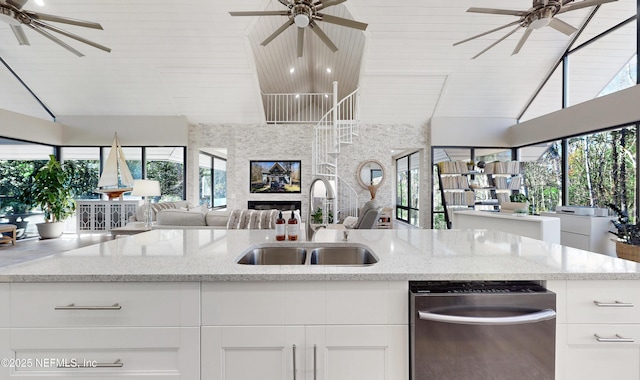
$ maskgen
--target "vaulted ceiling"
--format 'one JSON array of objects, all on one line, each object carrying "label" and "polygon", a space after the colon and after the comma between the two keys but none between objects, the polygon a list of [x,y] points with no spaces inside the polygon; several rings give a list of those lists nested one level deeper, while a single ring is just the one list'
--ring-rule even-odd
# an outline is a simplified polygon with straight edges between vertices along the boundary
[{"label": "vaulted ceiling", "polygon": [[[333,54],[313,33],[306,32],[303,58],[296,57],[296,27],[290,28],[265,47],[259,43],[286,20],[283,16],[255,17],[231,17],[228,12],[284,9],[277,0],[140,0],[127,2],[120,0],[81,1],[75,0],[47,0],[42,8],[30,0],[23,8],[39,12],[99,22],[105,30],[98,30],[62,25],[64,29],[111,48],[111,53],[60,37],[86,55],[79,58],[29,29],[25,30],[31,46],[19,46],[8,24],[0,22],[0,58],[12,69],[0,65],[0,108],[46,119],[52,119],[15,77],[13,72],[23,81],[54,115],[184,115],[192,123],[261,123],[264,119],[260,94],[268,92],[328,92],[336,79],[342,92],[358,85],[361,89],[361,121],[372,123],[405,123],[424,124],[434,117],[483,118],[516,118],[567,47],[571,38],[549,27],[534,31],[518,55],[510,55],[524,31],[518,31],[477,59],[470,58],[507,33],[509,28],[457,46],[453,43],[517,20],[513,16],[466,13],[468,7],[479,7],[525,10],[531,7],[531,0],[485,0],[427,1],[351,0],[326,9],[327,13],[368,23],[364,32],[322,22],[318,23],[340,50]],[[601,78],[592,71],[573,95],[575,99],[594,97],[635,52],[635,24],[632,31],[624,32],[599,52],[591,51],[580,55],[585,66],[597,62]],[[602,6],[579,40],[584,41],[636,14],[636,0],[620,0]],[[576,27],[583,25],[593,7],[558,15],[562,20]],[[557,99],[535,105],[539,114],[557,109]],[[559,88],[549,90],[548,98],[559,96]]]}]

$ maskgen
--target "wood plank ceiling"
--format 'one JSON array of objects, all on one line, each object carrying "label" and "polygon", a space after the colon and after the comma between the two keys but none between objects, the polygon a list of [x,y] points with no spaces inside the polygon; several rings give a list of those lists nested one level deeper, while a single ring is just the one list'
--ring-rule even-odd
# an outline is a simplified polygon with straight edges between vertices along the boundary
[{"label": "wood plank ceiling", "polygon": [[[519,54],[510,56],[523,31],[516,33],[476,60],[469,59],[502,35],[500,31],[456,47],[452,43],[514,21],[512,16],[474,14],[465,12],[471,6],[525,10],[531,6],[531,0],[486,0],[426,1],[352,0],[328,9],[327,13],[368,23],[368,31],[362,32],[335,25],[320,24],[340,50],[332,54],[312,33],[306,33],[304,58],[296,59],[294,27],[265,47],[259,46],[261,41],[284,22],[283,17],[231,17],[228,12],[284,8],[277,0],[244,0],[240,2],[217,0],[139,0],[132,2],[117,0],[84,1],[70,0],[47,0],[43,8],[29,0],[24,9],[99,22],[105,27],[103,31],[67,26],[63,28],[114,49],[107,53],[73,41],[69,43],[87,55],[80,59],[30,30],[26,31],[32,46],[19,46],[7,24],[0,22],[0,56],[56,115],[184,115],[192,123],[259,123],[264,120],[260,92],[329,92],[332,80],[338,80],[343,93],[358,86],[362,89],[362,121],[368,123],[399,123],[424,124],[434,117],[479,118],[516,118],[567,46],[570,38],[550,28],[536,30]],[[572,97],[575,102],[593,98],[635,52],[635,23],[595,49],[587,50],[576,59]],[[42,118],[50,118],[8,71],[0,65],[0,108]],[[620,0],[602,6],[581,41],[635,14],[636,0]],[[550,88],[547,100],[535,105],[535,114],[557,109],[558,88]],[[561,15],[561,19],[577,28],[584,23],[591,9],[584,9]],[[294,77],[288,72],[291,67],[297,68]],[[593,68],[584,71],[579,65]]]}]

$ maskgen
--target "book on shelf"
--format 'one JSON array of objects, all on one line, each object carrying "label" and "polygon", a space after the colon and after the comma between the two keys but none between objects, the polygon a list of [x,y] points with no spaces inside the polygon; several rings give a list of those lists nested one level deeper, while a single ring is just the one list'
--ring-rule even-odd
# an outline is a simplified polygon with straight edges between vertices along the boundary
[{"label": "book on shelf", "polygon": [[517,161],[513,161],[501,162],[496,161],[494,162],[486,163],[484,169],[485,173],[502,174],[520,174],[522,169],[521,162]]},{"label": "book on shelf", "polygon": [[467,176],[443,176],[441,178],[443,189],[469,189],[469,182]]},{"label": "book on shelf", "polygon": [[461,192],[453,192],[445,193],[445,201],[447,205],[470,206],[474,205],[475,201],[475,193],[472,191],[465,191]]},{"label": "book on shelf", "polygon": [[465,174],[469,173],[469,171],[466,162],[462,161],[444,161],[437,164],[441,174]]}]

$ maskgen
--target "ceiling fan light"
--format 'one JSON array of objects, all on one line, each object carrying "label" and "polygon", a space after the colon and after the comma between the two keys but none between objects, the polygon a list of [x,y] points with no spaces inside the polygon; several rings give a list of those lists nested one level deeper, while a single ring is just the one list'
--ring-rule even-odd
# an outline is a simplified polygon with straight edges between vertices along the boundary
[{"label": "ceiling fan light", "polygon": [[304,28],[308,26],[310,22],[310,21],[309,17],[305,14],[298,14],[294,16],[294,22],[296,26],[300,28]]},{"label": "ceiling fan light", "polygon": [[550,24],[552,18],[550,17],[544,17],[546,18],[541,18],[534,20],[529,24],[530,28],[535,29],[535,30],[540,29]]}]

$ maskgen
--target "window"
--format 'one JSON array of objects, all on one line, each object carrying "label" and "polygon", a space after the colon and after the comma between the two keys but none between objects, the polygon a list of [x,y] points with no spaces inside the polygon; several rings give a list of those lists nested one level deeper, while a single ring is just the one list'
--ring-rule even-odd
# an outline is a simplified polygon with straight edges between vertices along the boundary
[{"label": "window", "polygon": [[567,189],[568,193],[568,204],[599,207],[607,207],[607,203],[614,203],[622,209],[628,210],[630,217],[635,220],[636,206],[635,202],[636,186],[636,162],[635,164],[637,130],[635,126],[575,137],[569,139],[567,156],[569,169]]},{"label": "window", "polygon": [[227,188],[227,178],[226,159],[206,153],[199,153],[199,165],[200,181],[199,192],[200,204],[207,204],[211,207],[216,208],[224,208],[227,204],[226,200]]},{"label": "window", "polygon": [[[184,147],[144,147],[146,170],[146,178],[159,181],[161,190],[161,198],[157,201],[171,201],[182,200],[184,197]],[[126,151],[124,156],[128,158]]]},{"label": "window", "polygon": [[419,187],[420,179],[419,175],[420,169],[420,162],[419,151],[409,155],[396,159],[397,176],[396,185],[397,202],[396,207],[396,219],[397,219],[419,227]]},{"label": "window", "polygon": [[555,207],[561,204],[562,198],[562,141],[555,141],[535,145],[520,149],[519,153],[520,159],[523,163],[523,170],[526,192],[533,212],[538,213],[548,211],[555,211]]},{"label": "window", "polygon": [[61,150],[65,168],[69,172],[71,179],[72,193],[75,199],[100,199],[100,194],[93,191],[97,188],[100,171],[100,148],[96,147],[63,147]]}]

